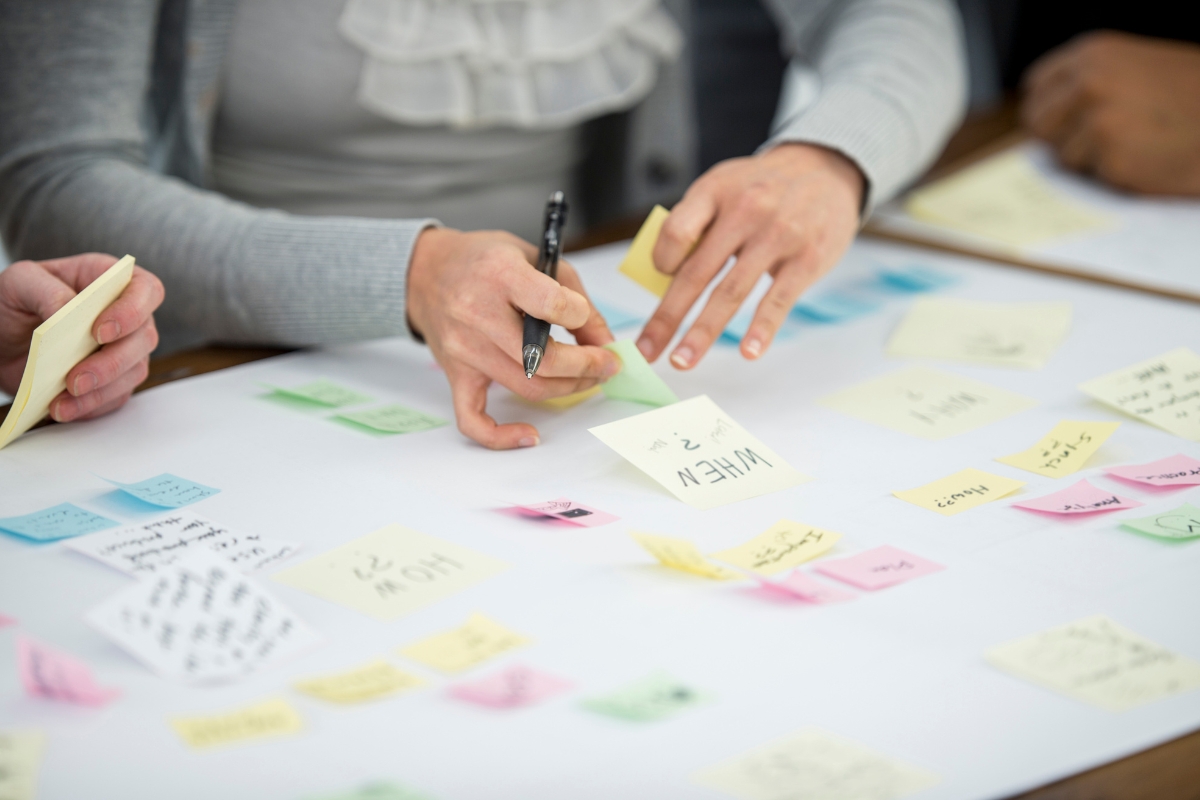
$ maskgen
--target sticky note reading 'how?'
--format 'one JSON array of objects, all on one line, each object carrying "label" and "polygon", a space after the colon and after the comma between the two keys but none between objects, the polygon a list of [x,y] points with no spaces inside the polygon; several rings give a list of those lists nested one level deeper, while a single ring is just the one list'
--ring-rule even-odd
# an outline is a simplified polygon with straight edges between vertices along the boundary
[{"label": "sticky note reading 'how?'", "polygon": [[128,484],[106,479],[110,483],[118,487],[127,494],[145,503],[165,508],[177,508],[197,502],[221,491],[168,473],[163,474],[136,483]]},{"label": "sticky note reading 'how?'", "polygon": [[711,563],[703,556],[691,542],[682,539],[641,532],[631,531],[630,533],[634,540],[659,561],[663,566],[707,578],[718,580],[730,580],[739,578],[737,573]]},{"label": "sticky note reading 'how?'", "polygon": [[500,709],[521,707],[531,705],[572,688],[571,682],[522,665],[512,665],[494,674],[469,683],[458,684],[450,689],[451,695],[459,699],[488,707]]},{"label": "sticky note reading 'how?'", "polygon": [[425,684],[421,678],[402,671],[382,659],[378,659],[358,668],[344,672],[300,681],[293,684],[296,690],[320,699],[339,704],[350,704],[368,701],[392,695]]},{"label": "sticky note reading 'how?'", "polygon": [[326,379],[320,379],[300,386],[288,388],[272,386],[273,394],[289,399],[298,400],[329,408],[334,408],[371,402],[374,398],[339,385]]},{"label": "sticky note reading 'how?'", "polygon": [[1079,389],[1100,402],[1178,436],[1194,441],[1200,441],[1200,356],[1184,346],[1162,355],[1125,368],[1080,385]]},{"label": "sticky note reading 'how?'", "polygon": [[967,468],[955,474],[914,489],[894,492],[895,497],[946,516],[952,516],[1008,495],[1025,485],[1025,483],[971,468]]},{"label": "sticky note reading 'how?'", "polygon": [[603,346],[620,357],[622,365],[621,371],[600,386],[608,398],[625,400],[658,407],[676,403],[679,399],[666,383],[658,376],[642,355],[632,340],[622,340]]},{"label": "sticky note reading 'how?'", "polygon": [[1082,480],[1058,492],[1012,504],[1016,507],[1028,510],[1068,515],[1109,511],[1140,507],[1142,503],[1095,487],[1086,480]]},{"label": "sticky note reading 'how?'", "polygon": [[1048,477],[1055,478],[1071,474],[1079,470],[1121,424],[1114,422],[1063,421],[1032,447],[1022,452],[996,459],[997,461]]},{"label": "sticky note reading 'how?'", "polygon": [[1124,466],[1107,469],[1105,473],[1127,480],[1158,486],[1179,486],[1200,485],[1200,460],[1181,454],[1145,464]]},{"label": "sticky note reading 'how?'", "polygon": [[56,506],[21,516],[0,519],[0,530],[35,541],[51,541],[83,535],[118,526],[117,522],[81,508],[70,503],[63,503]]},{"label": "sticky note reading 'how?'", "polygon": [[31,731],[27,732],[0,732],[0,798],[7,800],[35,800],[37,793],[37,778],[45,743],[45,737],[42,733]]},{"label": "sticky note reading 'how?'", "polygon": [[464,671],[507,651],[530,643],[529,639],[480,614],[473,614],[465,624],[457,628],[428,638],[401,649],[400,654],[446,673],[455,673]]},{"label": "sticky note reading 'how?'", "polygon": [[448,424],[446,420],[398,404],[394,404],[374,409],[337,415],[333,419],[366,429],[381,434],[404,434],[434,429]]},{"label": "sticky note reading 'how?'", "polygon": [[771,575],[793,567],[824,554],[841,538],[840,534],[784,519],[771,526],[768,530],[743,545],[711,554],[716,558],[733,565],[762,574]]},{"label": "sticky note reading 'how?'", "polygon": [[816,571],[866,590],[875,590],[892,586],[946,569],[941,565],[891,546],[880,546],[848,558],[824,561],[817,565]]},{"label": "sticky note reading 'how?'", "polygon": [[185,743],[194,749],[198,749],[250,740],[275,737],[297,732],[304,728],[303,720],[293,707],[284,700],[277,698],[221,715],[172,719],[171,726]]},{"label": "sticky note reading 'how?'", "polygon": [[700,692],[663,672],[658,672],[628,685],[609,695],[586,700],[582,704],[584,708],[613,717],[637,722],[656,721],[668,718],[684,710],[709,702],[711,698],[708,694]]},{"label": "sticky note reading 'how?'", "polygon": [[89,667],[73,656],[57,650],[26,636],[17,636],[17,665],[22,684],[27,695],[88,706],[102,706],[120,695],[120,690],[100,687],[96,682]]},{"label": "sticky note reading 'how?'", "polygon": [[1187,539],[1200,537],[1200,508],[1190,504],[1184,504],[1174,510],[1138,519],[1121,519],[1121,527],[1138,532],[1162,538],[1173,539]]},{"label": "sticky note reading 'how?'", "polygon": [[625,257],[619,267],[619,271],[632,279],[640,285],[660,298],[664,296],[672,281],[673,277],[662,273],[655,268],[653,257],[653,251],[659,237],[662,226],[671,212],[657,204],[650,213],[635,236]]}]

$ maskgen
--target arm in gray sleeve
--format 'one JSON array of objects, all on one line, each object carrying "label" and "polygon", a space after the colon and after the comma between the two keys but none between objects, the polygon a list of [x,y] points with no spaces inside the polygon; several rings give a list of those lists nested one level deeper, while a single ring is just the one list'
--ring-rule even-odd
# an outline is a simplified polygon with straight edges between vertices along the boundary
[{"label": "arm in gray sleeve", "polygon": [[966,70],[960,21],[952,0],[838,0],[825,4],[795,0],[769,0],[768,4],[781,27],[785,49],[792,59],[774,130],[765,148],[784,142],[809,142],[827,147],[851,158],[868,180],[863,212],[892,197],[930,164],[962,116],[966,102]]},{"label": "arm in gray sleeve", "polygon": [[10,256],[45,258],[93,250],[133,255],[163,280],[168,297],[158,315],[162,327],[182,326],[219,341],[300,345],[404,334],[406,268],[417,236],[431,221],[296,216],[253,208],[149,169],[143,123],[159,9],[157,0],[0,0],[0,185],[0,221]]}]

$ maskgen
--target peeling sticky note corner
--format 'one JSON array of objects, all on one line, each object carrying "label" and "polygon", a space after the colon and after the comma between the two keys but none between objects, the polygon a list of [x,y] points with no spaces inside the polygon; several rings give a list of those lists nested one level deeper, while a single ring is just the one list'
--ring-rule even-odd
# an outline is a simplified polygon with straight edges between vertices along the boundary
[{"label": "peeling sticky note corner", "polygon": [[600,386],[607,397],[614,399],[620,399],[658,407],[669,405],[678,402],[679,398],[652,368],[642,355],[632,340],[622,340],[603,346],[619,357],[622,363],[622,370]]},{"label": "peeling sticky note corner", "polygon": [[654,267],[653,252],[663,225],[670,212],[660,205],[656,205],[650,213],[635,236],[625,257],[619,267],[619,271],[632,279],[640,285],[660,298],[664,296],[671,283],[673,278],[660,272]]},{"label": "peeling sticky note corner", "polygon": [[631,531],[630,535],[640,546],[652,555],[665,567],[716,580],[734,580],[741,577],[735,572],[714,564],[707,560],[691,542],[683,539],[642,532]]}]

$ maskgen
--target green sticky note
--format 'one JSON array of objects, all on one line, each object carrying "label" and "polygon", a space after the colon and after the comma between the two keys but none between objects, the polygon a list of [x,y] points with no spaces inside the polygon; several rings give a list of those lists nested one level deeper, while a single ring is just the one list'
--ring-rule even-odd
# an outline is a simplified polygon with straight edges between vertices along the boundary
[{"label": "green sticky note", "polygon": [[1200,509],[1190,504],[1185,504],[1176,509],[1151,516],[1137,519],[1123,520],[1121,526],[1133,531],[1163,538],[1176,539],[1184,539],[1200,537]]},{"label": "green sticky note", "polygon": [[274,395],[281,396],[285,398],[304,401],[327,407],[333,408],[370,402],[373,398],[334,383],[326,379],[321,379],[301,386],[289,388],[271,386]]},{"label": "green sticky note", "polygon": [[363,786],[355,790],[348,792],[309,798],[306,800],[432,800],[431,796],[388,782],[378,782]]},{"label": "green sticky note", "polygon": [[336,415],[333,419],[350,423],[379,433],[392,434],[400,434],[416,432],[432,429],[448,424],[446,420],[396,404],[358,412]]},{"label": "green sticky note", "polygon": [[655,721],[667,718],[683,710],[708,702],[711,698],[707,695],[689,687],[665,673],[659,672],[628,685],[608,696],[584,701],[583,706],[589,710],[615,717],[635,721]]},{"label": "green sticky note", "polygon": [[606,396],[615,399],[622,399],[658,407],[676,403],[679,399],[661,378],[656,374],[637,348],[633,340],[622,340],[604,346],[620,357],[623,365],[621,372],[603,384],[602,388]]}]

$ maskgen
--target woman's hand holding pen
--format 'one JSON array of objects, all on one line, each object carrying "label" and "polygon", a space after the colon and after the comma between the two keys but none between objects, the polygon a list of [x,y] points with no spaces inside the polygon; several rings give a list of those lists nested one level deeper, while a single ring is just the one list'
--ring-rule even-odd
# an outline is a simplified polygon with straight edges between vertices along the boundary
[{"label": "woman's hand holding pen", "polygon": [[[486,413],[487,389],[494,380],[527,400],[538,401],[588,389],[620,371],[619,359],[601,346],[614,340],[603,319],[591,304],[575,271],[566,261],[560,262],[557,281],[535,270],[538,249],[517,237],[502,231],[462,232],[445,228],[429,228],[419,236],[409,268],[407,304],[410,326],[425,339],[449,379],[458,426],[463,434],[494,450],[538,445],[538,429],[526,423],[499,424]],[[521,360],[523,311],[568,329],[580,344],[576,346],[550,341],[536,376],[527,380]]]}]

